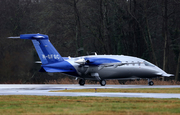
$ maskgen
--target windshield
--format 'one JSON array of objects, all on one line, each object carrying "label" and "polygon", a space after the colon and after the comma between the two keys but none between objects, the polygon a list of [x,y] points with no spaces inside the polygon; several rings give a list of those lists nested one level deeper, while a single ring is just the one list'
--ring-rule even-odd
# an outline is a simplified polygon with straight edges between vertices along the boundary
[{"label": "windshield", "polygon": [[144,60],[144,64],[147,66],[156,67],[154,65],[149,62],[145,61]]}]

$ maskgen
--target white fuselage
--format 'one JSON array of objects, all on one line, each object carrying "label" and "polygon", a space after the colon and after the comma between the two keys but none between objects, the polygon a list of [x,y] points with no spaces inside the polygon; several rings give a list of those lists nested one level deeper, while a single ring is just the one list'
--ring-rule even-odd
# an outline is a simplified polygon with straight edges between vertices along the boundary
[{"label": "white fuselage", "polygon": [[[65,61],[67,61],[75,68],[80,78],[89,79],[98,79],[92,75],[95,73],[98,73],[100,79],[125,79],[148,78],[152,78],[165,75],[169,75],[168,74],[158,67],[142,59],[136,57],[120,55],[91,55],[89,56],[85,56],[74,58],[72,58]],[[95,58],[105,58],[119,60],[124,65],[116,66],[115,64],[111,66],[105,67],[101,66],[103,65],[95,66],[90,66],[86,65],[82,66],[77,63],[74,62],[78,60],[84,59],[85,58],[90,58],[88,59]]]}]

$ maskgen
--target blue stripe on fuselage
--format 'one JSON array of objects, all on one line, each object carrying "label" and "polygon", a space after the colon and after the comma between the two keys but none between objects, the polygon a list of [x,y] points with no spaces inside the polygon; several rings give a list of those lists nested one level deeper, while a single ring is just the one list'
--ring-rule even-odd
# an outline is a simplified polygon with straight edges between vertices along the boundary
[{"label": "blue stripe on fuselage", "polygon": [[111,63],[122,62],[120,61],[115,59],[109,58],[103,58],[91,57],[87,57],[83,59],[87,60],[86,61],[85,65],[97,66],[103,64]]}]

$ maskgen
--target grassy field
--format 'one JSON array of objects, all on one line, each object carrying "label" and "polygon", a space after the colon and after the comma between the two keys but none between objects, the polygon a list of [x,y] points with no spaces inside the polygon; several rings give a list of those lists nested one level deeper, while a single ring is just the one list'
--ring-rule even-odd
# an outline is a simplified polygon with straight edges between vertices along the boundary
[{"label": "grassy field", "polygon": [[0,114],[3,115],[14,115],[18,114],[34,115],[38,114],[39,115],[53,115],[57,114],[78,115],[113,115],[120,114],[124,115],[128,114],[129,115],[133,114],[138,115],[170,115],[168,114],[175,115],[179,115],[180,113],[180,99],[164,99],[142,98],[133,98],[101,97],[70,97],[48,96],[0,96]]},{"label": "grassy field", "polygon": [[68,90],[64,89],[66,90],[50,91],[53,92],[120,92],[129,93],[127,92],[136,93],[180,93],[180,88],[139,88],[125,89],[121,89],[117,88],[119,89],[104,88],[100,88],[98,89],[78,89]]}]

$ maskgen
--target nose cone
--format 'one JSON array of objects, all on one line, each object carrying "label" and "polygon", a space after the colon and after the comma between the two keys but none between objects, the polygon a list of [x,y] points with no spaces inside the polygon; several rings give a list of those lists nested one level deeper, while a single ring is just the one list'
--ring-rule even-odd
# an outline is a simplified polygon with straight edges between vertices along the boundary
[{"label": "nose cone", "polygon": [[155,73],[159,76],[168,77],[175,76],[173,74],[169,74],[164,71],[158,67],[156,65],[155,69],[156,68],[157,73]]},{"label": "nose cone", "polygon": [[167,74],[162,74],[162,76],[166,77],[170,77],[175,75],[173,74],[169,74],[165,73]]}]

